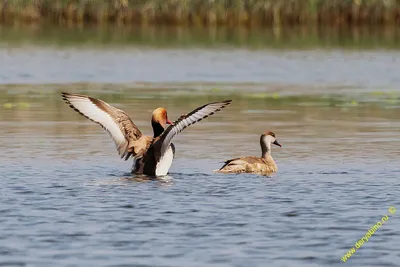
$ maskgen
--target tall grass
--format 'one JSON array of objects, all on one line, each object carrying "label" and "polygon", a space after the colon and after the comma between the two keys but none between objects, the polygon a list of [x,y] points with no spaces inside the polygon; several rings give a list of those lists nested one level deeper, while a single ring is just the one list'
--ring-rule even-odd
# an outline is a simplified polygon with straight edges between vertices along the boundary
[{"label": "tall grass", "polygon": [[254,26],[264,26],[269,25],[282,26],[300,24],[335,25],[355,25],[400,24],[400,0],[395,0],[0,0],[0,22],[4,23],[21,22],[44,21],[62,24],[71,23],[102,23],[135,24],[189,25],[224,25],[235,26],[239,25]]}]

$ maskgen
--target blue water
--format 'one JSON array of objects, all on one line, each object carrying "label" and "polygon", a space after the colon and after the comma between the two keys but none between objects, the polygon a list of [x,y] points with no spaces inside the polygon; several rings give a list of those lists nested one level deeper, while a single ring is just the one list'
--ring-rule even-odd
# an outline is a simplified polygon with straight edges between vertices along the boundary
[{"label": "blue water", "polygon": [[198,82],[259,83],[301,85],[328,85],[370,87],[382,89],[387,87],[399,90],[400,76],[400,52],[395,50],[352,51],[331,50],[289,51],[261,50],[251,51],[243,49],[226,50],[222,49],[209,50],[201,49],[140,49],[136,48],[126,49],[111,48],[103,50],[71,48],[60,49],[48,48],[23,48],[0,49],[0,70],[0,84],[25,83],[60,83],[83,82],[118,83],[147,82]]},{"label": "blue water", "polygon": [[[257,81],[267,88],[284,85],[283,93],[296,94],[299,86],[313,85],[314,94],[325,95],[324,85],[341,87],[344,92],[352,86],[368,89],[387,88],[398,89],[398,52],[359,52],[297,52],[289,53],[235,50],[224,52],[191,50],[172,52],[168,50],[125,52],[50,50],[39,48],[22,49],[9,56],[5,50],[0,50],[6,60],[0,61],[1,74],[0,143],[0,266],[219,266],[400,266],[400,203],[398,196],[400,189],[399,141],[400,119],[398,94],[391,95],[388,102],[359,103],[349,98],[350,105],[323,104],[299,97],[298,101],[280,102],[272,106],[270,100],[235,99],[230,107],[187,129],[175,139],[176,158],[168,176],[158,180],[149,180],[129,174],[132,163],[120,160],[111,139],[101,128],[88,121],[62,103],[59,92],[61,85],[46,85],[46,94],[37,93],[39,83],[106,82],[157,82],[172,81],[180,83],[195,82],[225,81],[235,90],[242,90],[235,82]],[[111,102],[126,111],[145,134],[151,134],[149,118],[153,109],[161,105],[166,107],[172,120],[204,103],[208,99],[182,98],[176,96],[144,98],[145,88],[129,90],[129,86],[123,85],[126,90]],[[274,147],[272,154],[280,170],[271,178],[255,175],[224,175],[212,173],[227,159],[239,156],[260,155],[259,135],[266,130],[273,130],[283,147]],[[390,219],[345,263],[340,260],[370,228],[388,214]],[[98,97],[100,91],[90,85],[71,85],[66,89]],[[110,87],[115,95],[117,85],[102,85],[103,95]],[[387,212],[391,205],[399,209],[394,215]],[[17,88],[9,83],[25,83]],[[318,61],[328,57],[326,64]]]},{"label": "blue water", "polygon": [[[396,164],[381,164],[379,168],[354,169],[350,164],[342,164],[337,168],[309,163],[291,165],[289,160],[281,162],[282,170],[274,179],[248,175],[218,175],[210,173],[209,168],[215,166],[216,160],[198,160],[178,159],[175,163],[170,176],[160,181],[137,181],[130,176],[121,165],[110,161],[106,156],[82,162],[80,158],[55,164],[48,161],[30,160],[18,164],[14,163],[6,164],[1,167],[1,225],[2,233],[0,250],[2,266],[100,266],[337,266],[344,264],[339,259],[384,215],[388,214],[388,206],[400,206],[397,196],[400,188],[398,177],[400,170]],[[399,266],[399,214],[395,214],[345,263],[351,266]]]}]

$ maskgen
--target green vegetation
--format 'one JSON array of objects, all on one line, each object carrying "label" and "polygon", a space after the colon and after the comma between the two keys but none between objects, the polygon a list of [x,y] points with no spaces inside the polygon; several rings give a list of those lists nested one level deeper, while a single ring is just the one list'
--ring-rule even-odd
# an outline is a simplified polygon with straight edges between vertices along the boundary
[{"label": "green vegetation", "polygon": [[27,25],[17,23],[11,26],[7,25],[0,25],[0,47],[8,46],[17,47],[23,45],[56,46],[60,47],[101,48],[130,48],[135,47],[158,48],[219,48],[228,49],[232,47],[251,49],[294,49],[298,50],[319,48],[326,49],[400,49],[400,27],[393,26],[377,27],[320,27],[306,26],[302,27],[264,28],[256,27],[252,28],[238,27],[233,28],[227,27],[194,27],[176,26],[125,25],[121,27],[113,24],[91,26],[87,25],[82,26],[76,25],[69,27],[65,25]]},{"label": "green vegetation", "polygon": [[36,85],[16,84],[0,85],[0,109],[21,109],[38,108],[43,105],[36,106],[39,102],[62,103],[60,96],[61,91],[93,95],[110,103],[115,103],[130,106],[133,102],[136,106],[144,102],[165,103],[169,102],[177,106],[185,106],[192,102],[201,103],[215,101],[229,98],[252,109],[255,104],[257,108],[274,107],[334,107],[359,108],[366,107],[393,108],[400,109],[400,94],[399,90],[387,89],[367,92],[362,88],[355,88],[346,93],[336,93],[336,88],[330,88],[306,87],[291,86],[266,90],[264,84],[256,84],[238,83],[234,84],[214,83],[171,83],[127,84],[77,83],[69,84],[40,84]]},{"label": "green vegetation", "polygon": [[375,25],[379,24],[392,25],[400,24],[400,0],[394,0],[0,0],[0,21],[4,23],[10,23],[18,21],[30,22],[35,21],[48,21],[61,24],[106,23],[129,24],[193,25],[229,25],[264,26],[268,25],[281,26],[304,24],[329,25]]},{"label": "green vegetation", "polygon": [[[233,99],[234,103],[226,112],[222,112],[213,119],[215,124],[220,120],[229,123],[234,123],[234,127],[241,128],[246,127],[249,118],[258,118],[261,124],[266,125],[270,119],[280,125],[285,122],[296,128],[299,121],[306,121],[305,127],[316,125],[320,128],[336,122],[340,122],[337,127],[343,127],[347,130],[355,127],[359,130],[366,129],[370,130],[368,125],[358,126],[360,122],[372,123],[376,127],[387,127],[382,125],[376,126],[374,123],[382,119],[396,124],[400,118],[400,94],[398,90],[378,89],[374,92],[366,93],[364,88],[352,90],[346,93],[338,93],[333,89],[322,88],[318,90],[291,86],[279,89],[275,88],[265,89],[265,85],[257,87],[257,84],[201,84],[201,88],[195,89],[199,84],[107,84],[76,83],[72,84],[16,84],[0,85],[0,120],[4,123],[11,123],[20,127],[28,127],[34,131],[42,131],[47,133],[50,129],[42,124],[36,125],[36,122],[49,122],[78,121],[80,134],[87,127],[95,127],[73,111],[62,101],[60,93],[64,91],[84,94],[99,98],[127,112],[138,126],[146,132],[152,132],[149,122],[153,108],[162,106],[167,108],[170,119],[174,120],[180,116],[183,111],[189,111],[196,107],[212,101],[219,101],[223,99]],[[47,125],[53,129],[54,134],[69,133],[71,124],[57,123]],[[210,122],[209,127],[217,125]]]}]

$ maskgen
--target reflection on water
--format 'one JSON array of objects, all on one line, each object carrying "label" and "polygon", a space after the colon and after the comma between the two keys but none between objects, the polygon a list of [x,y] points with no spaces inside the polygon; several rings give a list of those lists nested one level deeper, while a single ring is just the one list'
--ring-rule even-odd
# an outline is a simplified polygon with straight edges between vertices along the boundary
[{"label": "reflection on water", "polygon": [[[287,96],[255,93],[233,94],[224,91],[209,95],[206,86],[202,95],[185,94],[175,89],[155,89],[156,85],[142,97],[143,88],[126,88],[118,93],[119,85],[54,85],[1,87],[0,128],[1,126],[0,209],[4,216],[0,219],[2,264],[52,266],[55,261],[58,266],[80,265],[126,266],[134,262],[143,266],[187,266],[194,261],[203,266],[264,266],[266,261],[272,266],[333,266],[341,264],[340,258],[390,206],[400,206],[397,196],[400,186],[398,180],[400,155],[398,134],[400,127],[399,98],[390,108],[385,102],[394,96],[386,93],[354,94],[325,94],[321,92],[296,95],[302,89],[286,87]],[[132,161],[120,161],[112,140],[100,127],[82,117],[63,103],[58,90],[90,93],[126,111],[144,134],[151,134],[150,118],[152,110],[159,106],[167,107],[171,120],[211,100],[232,97],[234,102],[225,110],[187,129],[174,140],[177,151],[170,175],[161,181],[129,176]],[[283,148],[274,147],[272,153],[279,167],[278,175],[268,179],[254,175],[224,175],[211,173],[227,158],[245,155],[260,155],[259,136],[264,130],[274,130]],[[395,266],[400,259],[397,223],[395,217],[345,264],[351,266]],[[353,97],[360,99],[355,105]]]},{"label": "reflection on water", "polygon": [[[208,141],[210,137],[207,133],[213,132],[212,138],[220,144],[212,153],[234,156],[239,156],[237,151],[248,151],[254,155],[259,155],[258,136],[265,130],[272,130],[289,145],[299,142],[303,146],[295,146],[288,151],[284,149],[275,149],[275,153],[282,155],[296,153],[296,161],[300,158],[332,158],[326,151],[327,146],[333,152],[340,151],[342,160],[353,157],[358,158],[364,156],[368,151],[381,160],[390,159],[398,153],[392,142],[397,140],[397,132],[400,128],[399,118],[400,98],[399,93],[378,93],[373,92],[366,94],[357,90],[352,94],[308,94],[294,95],[301,92],[301,88],[287,88],[283,90],[289,95],[252,93],[248,91],[238,94],[220,92],[213,96],[206,93],[193,95],[170,89],[154,89],[147,93],[147,98],[142,98],[141,93],[146,89],[140,88],[132,88],[117,94],[109,84],[109,94],[105,91],[98,92],[93,85],[88,85],[94,90],[90,94],[126,111],[145,134],[152,134],[150,120],[153,109],[162,106],[167,108],[171,120],[207,102],[230,98],[234,101],[227,111],[219,113],[180,136],[179,155],[190,158],[209,157]],[[51,93],[42,93],[41,86],[31,86],[31,91],[18,93],[18,89],[13,91],[1,90],[2,100],[1,124],[6,134],[5,139],[21,139],[17,142],[5,142],[4,147],[11,150],[7,152],[9,157],[22,157],[16,148],[29,144],[29,150],[23,152],[25,156],[36,156],[35,150],[43,156],[48,156],[62,159],[78,153],[97,155],[109,150],[113,154],[113,144],[98,126],[77,114],[61,101],[60,91],[87,93],[89,87],[84,85],[76,86],[60,85],[58,90]],[[226,133],[238,134],[233,141]],[[99,145],[93,139],[100,141],[108,148]],[[45,154],[41,153],[43,146],[47,146]],[[191,152],[193,146],[197,148],[195,153]],[[375,145],[368,145],[372,139]],[[35,143],[30,141],[34,135]],[[313,144],[311,148],[307,144]]]},{"label": "reflection on water", "polygon": [[[175,28],[91,28],[75,29],[43,27],[17,28],[0,26],[0,59],[0,84],[29,84],[86,82],[99,83],[128,83],[128,88],[134,83],[158,83],[170,88],[166,83],[200,83],[197,88],[202,89],[201,83],[228,83],[228,87],[233,83],[262,84],[266,87],[286,85],[307,86],[353,86],[375,90],[398,89],[400,70],[398,44],[399,28],[354,29],[350,32],[344,29],[298,29],[228,29],[224,28],[210,29]],[[370,48],[366,51],[344,49],[349,47],[354,48]],[[369,50],[377,47],[381,50]]]},{"label": "reflection on water", "polygon": [[220,27],[209,27],[205,28],[185,27],[117,26],[106,25],[95,27],[58,27],[34,24],[30,26],[16,24],[12,26],[0,26],[0,45],[8,47],[35,45],[76,46],[85,47],[107,47],[112,46],[121,48],[131,46],[160,48],[173,47],[177,48],[192,47],[237,47],[257,49],[268,48],[287,49],[338,48],[369,49],[373,48],[398,49],[400,45],[399,39],[400,31],[399,27],[354,27],[350,29],[346,27],[294,27],[272,28],[250,28],[236,27],[232,28]]},{"label": "reflection on water", "polygon": [[[382,95],[372,94],[356,105],[352,101],[353,95],[294,95],[298,88],[285,88],[293,95],[276,97],[257,93],[233,96],[233,104],[223,111],[187,129],[175,139],[176,157],[169,176],[156,180],[130,176],[131,161],[121,161],[109,136],[98,126],[79,115],[62,102],[59,92],[42,90],[37,86],[7,87],[1,89],[1,152],[0,208],[3,214],[0,228],[4,234],[1,238],[2,264],[11,265],[18,258],[20,264],[49,266],[56,261],[59,266],[79,265],[118,266],[139,262],[143,266],[186,266],[195,261],[208,266],[265,266],[266,260],[272,266],[331,266],[341,264],[340,258],[364,233],[371,223],[381,216],[389,206],[400,206],[396,196],[400,186],[398,179],[400,115],[398,101],[389,109]],[[210,100],[232,96],[228,93],[212,96],[206,93],[196,96],[169,89],[152,89],[144,99],[140,95],[144,88],[133,88],[119,93],[109,84],[110,94],[93,85],[81,86],[59,85],[58,89],[90,93],[126,111],[145,134],[151,134],[150,119],[152,110],[160,105],[166,107],[172,119]],[[267,129],[275,132],[284,147],[271,151],[279,167],[278,175],[269,179],[253,175],[224,175],[212,173],[225,159],[243,155],[260,155],[259,135]],[[374,238],[346,263],[350,266],[395,266],[400,259],[397,223],[393,217]]]}]

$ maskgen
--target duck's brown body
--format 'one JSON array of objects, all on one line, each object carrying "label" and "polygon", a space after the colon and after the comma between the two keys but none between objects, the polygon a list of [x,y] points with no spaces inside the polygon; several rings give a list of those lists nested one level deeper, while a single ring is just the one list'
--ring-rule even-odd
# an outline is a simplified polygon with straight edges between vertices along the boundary
[{"label": "duck's brown body", "polygon": [[244,157],[232,159],[225,162],[225,165],[220,168],[217,172],[226,173],[254,173],[268,175],[278,171],[277,166],[272,157],[262,158],[251,156],[247,156],[249,157]]},{"label": "duck's brown body", "polygon": [[[153,176],[159,176],[166,175],[172,163],[176,149],[172,143],[172,139],[187,127],[207,117],[224,108],[230,104],[231,100],[210,103],[202,106],[183,116],[173,123],[168,120],[167,111],[163,108],[158,108],[153,111],[152,120],[153,136],[144,136],[125,112],[112,106],[101,100],[83,95],[62,93],[62,97],[67,104],[76,111],[87,118],[98,124],[110,134],[116,145],[120,156],[126,160],[132,156],[136,160],[131,172]],[[167,124],[172,124],[166,129]]]},{"label": "duck's brown body", "polygon": [[223,166],[219,169],[213,171],[221,173],[252,173],[266,175],[268,176],[274,173],[278,170],[277,166],[271,155],[271,143],[276,145],[281,146],[275,139],[275,134],[271,132],[267,132],[260,136],[260,142],[262,150],[262,157],[257,157],[251,156],[236,158],[225,161]]}]

